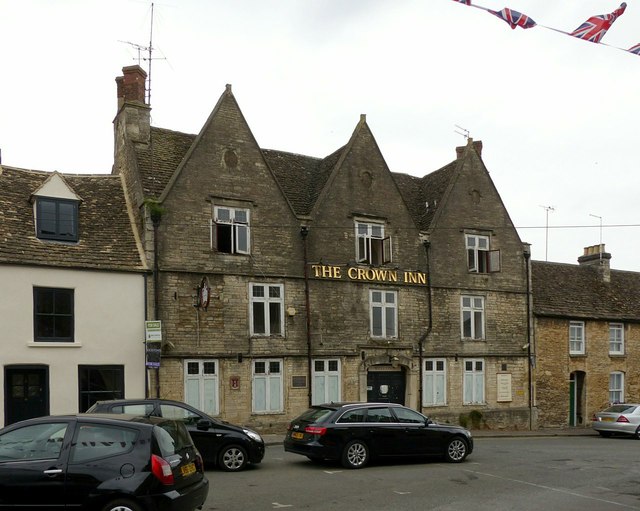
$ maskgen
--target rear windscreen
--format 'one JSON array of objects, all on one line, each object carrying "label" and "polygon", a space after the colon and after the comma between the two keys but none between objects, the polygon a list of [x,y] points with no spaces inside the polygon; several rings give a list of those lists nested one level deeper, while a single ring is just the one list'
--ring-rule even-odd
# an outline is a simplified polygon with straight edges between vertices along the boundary
[{"label": "rear windscreen", "polygon": [[321,422],[327,417],[335,411],[331,409],[321,408],[310,408],[300,416],[299,415],[298,420],[306,421],[311,422]]},{"label": "rear windscreen", "polygon": [[603,411],[613,413],[629,413],[633,412],[636,408],[636,406],[627,405],[623,404],[618,404],[620,405],[615,405],[610,407]]},{"label": "rear windscreen", "polygon": [[154,435],[157,441],[161,455],[164,458],[178,453],[186,448],[192,448],[193,444],[188,432],[183,424],[173,421],[165,421],[154,428]]}]

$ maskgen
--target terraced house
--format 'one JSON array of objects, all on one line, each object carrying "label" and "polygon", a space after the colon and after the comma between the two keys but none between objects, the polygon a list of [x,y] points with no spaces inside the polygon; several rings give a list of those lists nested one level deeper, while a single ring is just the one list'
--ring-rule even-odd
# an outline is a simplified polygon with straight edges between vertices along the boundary
[{"label": "terraced house", "polygon": [[536,375],[540,425],[544,427],[588,426],[593,414],[614,403],[637,402],[640,397],[640,372],[637,367],[640,356],[640,273],[610,269],[611,254],[605,251],[605,245],[595,245],[585,248],[576,265],[535,261],[532,266],[537,360]]},{"label": "terraced house", "polygon": [[248,423],[263,430],[278,429],[311,403],[347,400],[393,401],[406,404],[439,419],[454,422],[470,415],[489,426],[530,427],[535,415],[531,395],[528,249],[519,238],[481,158],[482,144],[472,141],[458,149],[454,162],[422,178],[391,172],[363,115],[345,145],[323,159],[259,147],[228,85],[198,134],[186,134],[150,126],[150,107],[145,104],[145,73],[139,66],[129,66],[118,79],[118,112],[115,122],[115,174],[123,178],[152,276],[148,283],[147,317],[162,321],[162,355],[160,368],[150,370],[151,392],[162,397],[180,399],[231,421]]},{"label": "terraced house", "polygon": [[45,172],[0,165],[0,326],[0,370],[0,396],[4,397],[0,411],[0,426],[36,416],[84,411],[98,399],[139,395],[145,392],[144,362],[145,277],[147,272],[141,246],[132,222],[120,177],[107,175],[77,175]]}]

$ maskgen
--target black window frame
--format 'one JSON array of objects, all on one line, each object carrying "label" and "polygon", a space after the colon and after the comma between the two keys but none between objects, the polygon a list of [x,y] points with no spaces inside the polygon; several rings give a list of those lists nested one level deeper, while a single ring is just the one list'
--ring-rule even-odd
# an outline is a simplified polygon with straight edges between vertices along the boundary
[{"label": "black window frame", "polygon": [[[38,238],[43,239],[57,241],[77,242],[79,238],[78,219],[78,201],[74,200],[48,197],[38,197],[36,200],[36,229]],[[63,205],[72,207],[72,218],[71,220],[72,228],[70,233],[63,233],[60,209]],[[45,226],[49,226],[47,221],[45,225],[45,214],[42,207],[47,204],[52,204],[55,210],[53,222],[53,231],[49,232],[44,230]]]},{"label": "black window frame", "polygon": [[[84,412],[90,408],[96,401],[105,400],[123,399],[125,395],[125,366],[117,364],[107,364],[103,365],[95,364],[82,364],[78,366],[78,408],[80,412]],[[83,384],[87,383],[90,385],[93,381],[91,377],[93,372],[100,372],[102,371],[109,371],[115,374],[114,382],[117,388],[107,389],[89,388],[91,387],[83,388]]]},{"label": "black window frame", "polygon": [[[34,342],[66,342],[73,343],[75,340],[75,311],[74,290],[63,288],[33,287],[33,310],[34,332]],[[41,302],[40,298],[43,293],[53,293],[53,297],[52,301],[54,305],[54,311],[43,311],[39,310]],[[65,295],[69,300],[69,312],[56,312],[55,307],[57,295]],[[52,335],[44,335],[43,331],[45,327],[41,322],[48,318],[53,324]],[[63,330],[67,331],[68,335],[60,335]],[[59,326],[55,325],[60,322]]]}]

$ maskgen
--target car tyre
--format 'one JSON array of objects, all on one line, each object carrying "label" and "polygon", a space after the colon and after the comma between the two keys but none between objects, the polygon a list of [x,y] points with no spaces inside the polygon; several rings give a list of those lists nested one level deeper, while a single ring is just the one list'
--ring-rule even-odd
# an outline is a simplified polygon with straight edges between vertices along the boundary
[{"label": "car tyre", "polygon": [[634,435],[632,436],[636,439],[640,440],[640,426],[637,428]]},{"label": "car tyre", "polygon": [[458,463],[463,462],[466,457],[468,453],[468,445],[466,441],[460,437],[453,437],[448,443],[446,447],[445,455],[445,459],[449,462],[454,463]]},{"label": "car tyre", "polygon": [[362,440],[351,440],[344,448],[341,460],[342,464],[345,468],[356,469],[363,468],[369,461],[370,455],[368,446]]},{"label": "car tyre", "polygon": [[101,511],[142,511],[142,509],[139,505],[132,501],[128,499],[117,499],[110,502],[103,507]]},{"label": "car tyre", "polygon": [[[598,431],[599,435],[605,438],[608,438],[612,436],[612,433],[607,431]],[[636,433],[637,435],[637,432]]]},{"label": "car tyre", "polygon": [[245,449],[238,445],[228,445],[223,448],[219,455],[218,465],[222,470],[230,472],[241,471],[246,467],[248,461],[247,458],[247,453]]}]

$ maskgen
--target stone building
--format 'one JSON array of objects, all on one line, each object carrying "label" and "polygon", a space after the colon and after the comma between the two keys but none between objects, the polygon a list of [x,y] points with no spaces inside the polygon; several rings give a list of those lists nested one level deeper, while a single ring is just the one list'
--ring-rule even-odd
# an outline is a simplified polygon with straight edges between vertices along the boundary
[{"label": "stone building", "polygon": [[637,402],[640,398],[640,373],[637,368],[640,357],[640,273],[610,269],[611,254],[606,252],[604,245],[586,247],[577,265],[532,261],[533,308],[535,319],[535,334],[537,347],[536,380],[536,396],[539,412],[539,425],[545,427],[588,426],[594,413],[616,402]]},{"label": "stone building", "polygon": [[390,171],[363,115],[346,144],[324,159],[260,148],[228,85],[199,133],[191,135],[150,126],[150,108],[145,103],[145,72],[138,66],[129,66],[118,79],[118,112],[115,122],[115,174],[123,177],[153,275],[148,286],[148,318],[162,320],[162,367],[151,372],[152,392],[163,397],[184,400],[214,415],[267,430],[277,430],[312,403],[341,400],[398,401],[438,419],[456,423],[470,414],[486,427],[531,427],[534,416],[531,398],[528,251],[519,239],[481,158],[481,143],[469,141],[452,163],[422,179]]}]

